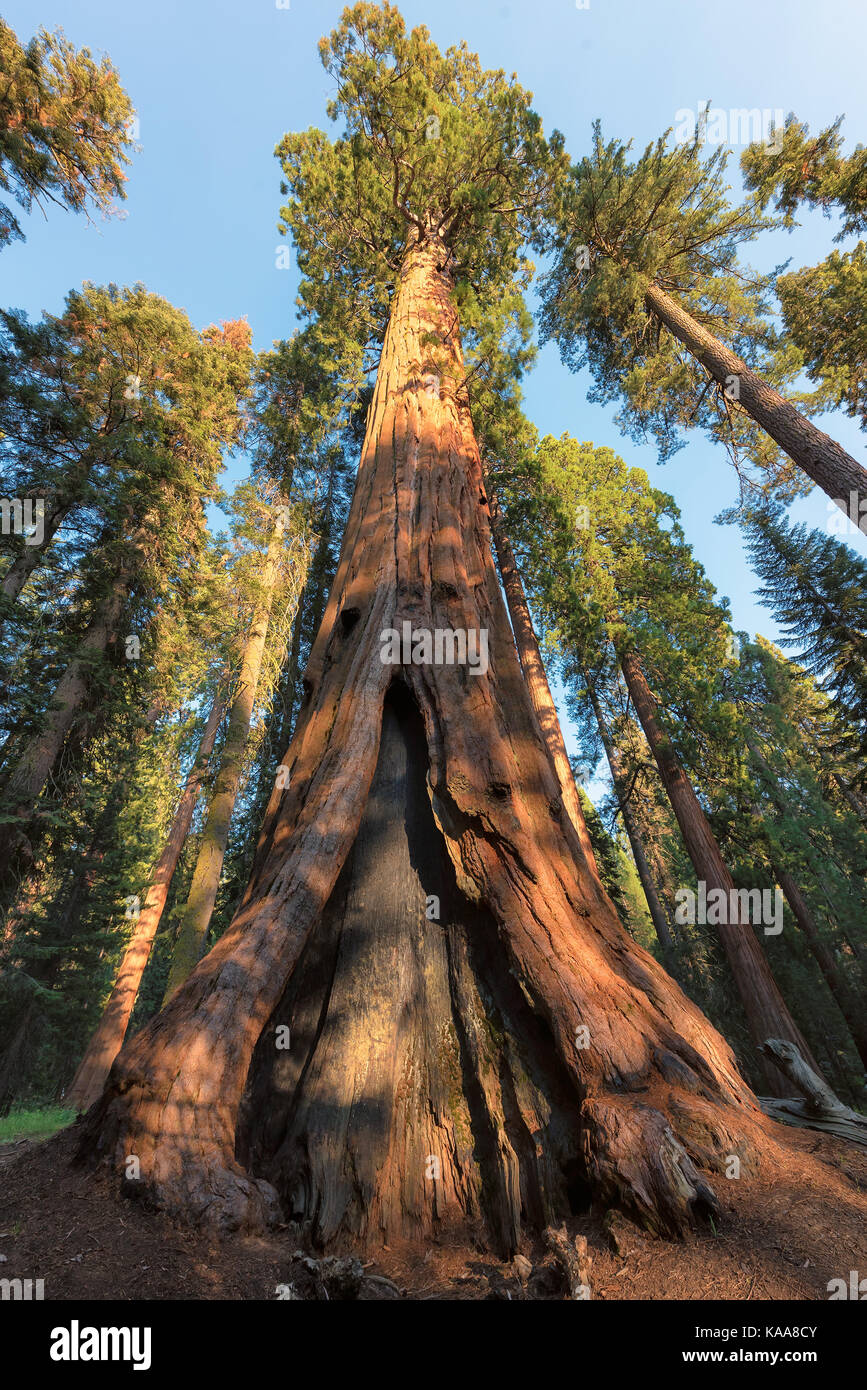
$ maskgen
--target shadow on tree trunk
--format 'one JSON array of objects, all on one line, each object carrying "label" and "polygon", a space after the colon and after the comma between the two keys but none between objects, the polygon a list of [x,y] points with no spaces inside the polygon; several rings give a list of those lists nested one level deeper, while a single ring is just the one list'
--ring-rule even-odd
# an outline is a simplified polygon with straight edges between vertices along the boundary
[{"label": "shadow on tree trunk", "polygon": [[356,840],[322,916],[256,1049],[239,1122],[236,1157],[277,1189],[287,1218],[309,1224],[315,1240],[324,1245],[339,1235],[389,1241],[411,1233],[421,1239],[451,1227],[484,1222],[497,1250],[507,1256],[517,1248],[522,1220],[539,1229],[571,1213],[580,1193],[579,1095],[559,1061],[549,1030],[534,1013],[507,967],[493,916],[460,893],[441,832],[434,821],[427,785],[428,761],[422,718],[406,686],[395,683],[387,694],[377,768]]}]

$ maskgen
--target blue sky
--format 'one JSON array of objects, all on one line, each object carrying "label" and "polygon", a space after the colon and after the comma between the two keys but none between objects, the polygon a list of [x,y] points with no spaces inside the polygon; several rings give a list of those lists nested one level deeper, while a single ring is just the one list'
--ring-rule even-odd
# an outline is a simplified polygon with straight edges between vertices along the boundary
[{"label": "blue sky", "polygon": [[[286,130],[328,125],[324,109],[332,87],[318,60],[317,41],[337,20],[343,5],[326,0],[207,0],[148,0],[148,4],[119,4],[117,0],[10,0],[3,16],[24,41],[40,26],[62,26],[74,44],[109,54],[138,112],[140,150],[131,164],[124,218],[90,224],[58,209],[21,219],[28,240],[4,251],[0,260],[0,302],[25,308],[33,316],[61,309],[66,291],[86,281],[140,282],[187,310],[195,326],[247,315],[259,350],[291,332],[295,322],[296,274],[276,267],[279,168],[272,149]],[[494,0],[407,0],[400,7],[408,24],[426,24],[441,47],[465,39],[488,67],[503,67],[531,89],[547,129],[560,128],[574,157],[585,151],[593,118],[601,117],[605,133],[643,145],[676,123],[676,112],[712,100],[714,107],[793,110],[816,131],[842,113],[848,146],[867,139],[867,83],[863,77],[867,9],[860,0],[652,0],[591,0],[585,10],[568,0],[498,3]],[[540,430],[611,445],[678,500],[686,533],[717,589],[731,599],[735,626],[776,636],[770,617],[757,603],[738,532],[713,525],[713,517],[736,498],[736,479],[723,453],[697,435],[664,468],[657,465],[652,445],[634,446],[613,425],[614,409],[587,403],[588,376],[570,374],[547,346],[525,388],[527,411]],[[807,213],[795,234],[771,233],[752,247],[752,263],[764,270],[790,257],[792,268],[814,263],[829,253],[838,224]],[[862,459],[865,437],[853,420],[834,414],[818,422]],[[818,492],[796,505],[792,514],[819,528],[827,521],[826,497]],[[857,535],[853,543],[867,555],[867,539]],[[737,158],[730,169],[738,187]]]}]

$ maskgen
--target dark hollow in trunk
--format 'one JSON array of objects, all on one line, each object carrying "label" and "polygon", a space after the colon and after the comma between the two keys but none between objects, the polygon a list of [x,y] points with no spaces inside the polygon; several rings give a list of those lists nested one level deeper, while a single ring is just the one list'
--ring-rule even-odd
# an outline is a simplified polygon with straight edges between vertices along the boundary
[{"label": "dark hollow in trunk", "polygon": [[[252,1172],[267,1179],[279,1192],[287,1218],[312,1223],[313,1238],[324,1246],[338,1235],[386,1242],[413,1233],[419,1238],[482,1222],[499,1252],[507,1256],[517,1249],[522,1219],[538,1229],[569,1214],[581,1201],[579,1094],[560,1063],[550,1032],[532,1011],[508,968],[496,924],[488,909],[473,905],[459,889],[443,838],[434,820],[427,784],[428,760],[422,718],[407,688],[396,682],[386,698],[378,763],[358,834],[321,918],[256,1049],[239,1121],[237,1158]],[[276,1046],[280,1026],[288,1027],[289,1049]]]}]

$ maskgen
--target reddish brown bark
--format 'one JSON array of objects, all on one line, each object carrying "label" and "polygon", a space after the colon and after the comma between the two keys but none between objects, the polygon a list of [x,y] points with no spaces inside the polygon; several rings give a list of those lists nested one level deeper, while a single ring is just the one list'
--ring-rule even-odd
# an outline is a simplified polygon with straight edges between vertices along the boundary
[{"label": "reddish brown bark", "polygon": [[848,516],[851,504],[850,494],[855,494],[859,506],[867,502],[867,471],[830,436],[818,429],[789,402],[759,377],[732,351],[655,284],[646,290],[645,301],[649,310],[696,358],[719,384],[725,387],[733,376],[738,379],[738,403]]},{"label": "reddish brown bark", "polygon": [[552,763],[568,818],[578,837],[584,857],[595,870],[597,866],[555,705],[550,691],[521,577],[503,521],[496,493],[488,488],[488,500],[492,535],[518,654],[535,714]]},{"label": "reddish brown bark", "polygon": [[[734,1146],[757,1155],[769,1141],[755,1099],[736,1070],[730,1048],[652,957],[628,938],[589,863],[580,863],[555,806],[559,792],[520,668],[493,562],[482,475],[465,390],[446,246],[433,238],[408,250],[392,306],[341,560],[306,673],[306,697],[288,753],[289,785],[274,788],[245,898],[232,925],[164,1009],[124,1048],[82,1130],[82,1153],[102,1157],[123,1175],[128,1154],[138,1157],[140,1178],[125,1185],[176,1214],[220,1229],[253,1228],[282,1208],[309,1217],[323,1242],[351,1235],[370,1242],[475,1222],[480,1192],[487,1193],[486,1220],[494,1243],[509,1249],[523,1217],[564,1209],[567,1183],[585,1183],[603,1202],[620,1204],[657,1230],[678,1231],[716,1200],[698,1166],[722,1169]],[[325,983],[316,1027],[300,1019],[305,1071],[289,1098],[288,1154],[274,1149],[267,1179],[239,1119],[242,1097],[259,1083],[253,1052],[274,1051],[273,1024],[308,976]],[[415,628],[488,631],[490,667],[477,676],[458,664],[390,666],[382,661],[382,633],[408,620]],[[385,695],[399,674],[422,723],[427,765],[419,804],[417,760],[407,757],[401,795],[414,817],[433,816],[439,832],[419,840],[402,813],[378,827],[377,807],[388,817],[389,748],[412,747],[412,711],[396,732]],[[424,845],[446,851],[458,902],[444,927],[445,953],[423,950],[430,923],[420,915],[425,870],[411,861]],[[354,1028],[355,966],[376,984],[373,1029]],[[349,1095],[341,1081],[327,1126],[329,1083],[345,1069],[356,1079]],[[374,876],[379,833],[388,859],[381,884]],[[426,1182],[416,1165],[435,1156],[440,1175]],[[579,1169],[570,1177],[559,1166],[571,1145]],[[412,902],[403,893],[411,869],[421,887]],[[389,989],[403,1007],[389,1013]],[[575,1046],[585,1026],[590,1045]]]},{"label": "reddish brown bark", "polygon": [[[706,883],[708,892],[721,889],[731,905],[734,883],[706,817],[674,747],[659,720],[656,704],[637,652],[629,648],[621,654],[620,661],[627,688],[655,760],[698,879]],[[724,947],[752,1037],[757,1047],[769,1038],[794,1042],[814,1070],[820,1070],[784,1001],[749,920],[742,922],[729,920],[715,925]],[[790,1093],[789,1081],[765,1058],[763,1070],[772,1094],[784,1096]]]},{"label": "reddish brown bark", "polygon": [[225,706],[224,698],[218,695],[214,701],[203,731],[196,757],[176,809],[163,850],[155,866],[147,893],[120,963],[113,988],[97,1028],[80,1062],[67,1096],[67,1105],[80,1111],[88,1109],[101,1094],[112,1064],[122,1046],[142,978],[159,925],[172,879],[186,838]]}]

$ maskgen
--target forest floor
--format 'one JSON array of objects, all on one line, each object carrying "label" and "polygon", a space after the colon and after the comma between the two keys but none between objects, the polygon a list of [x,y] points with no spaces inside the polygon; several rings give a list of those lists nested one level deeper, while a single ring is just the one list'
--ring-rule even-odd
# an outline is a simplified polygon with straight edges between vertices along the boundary
[{"label": "forest floor", "polygon": [[[604,1300],[827,1300],[829,1280],[867,1269],[867,1153],[852,1145],[808,1130],[788,1129],[780,1133],[789,1155],[784,1171],[767,1171],[760,1177],[737,1181],[711,1176],[723,1210],[715,1228],[694,1233],[681,1242],[653,1238],[625,1221],[618,1222],[620,1253],[615,1253],[601,1220],[592,1212],[568,1222],[570,1234],[585,1234],[593,1261],[590,1277],[591,1297]],[[107,1182],[69,1164],[76,1137],[74,1126],[41,1143],[28,1138],[0,1146],[0,1252],[3,1278],[43,1278],[46,1299],[172,1299],[217,1300],[273,1299],[293,1268],[292,1257],[299,1245],[297,1233],[288,1228],[261,1238],[238,1236],[219,1242],[171,1224],[165,1217],[119,1196]],[[550,1276],[552,1263],[541,1243],[528,1239],[522,1253],[535,1268],[528,1293],[513,1264],[504,1264],[471,1243],[431,1242],[426,1249],[386,1247],[365,1257],[366,1273],[392,1281],[397,1289],[365,1282],[361,1296],[437,1300],[563,1296]]]}]

